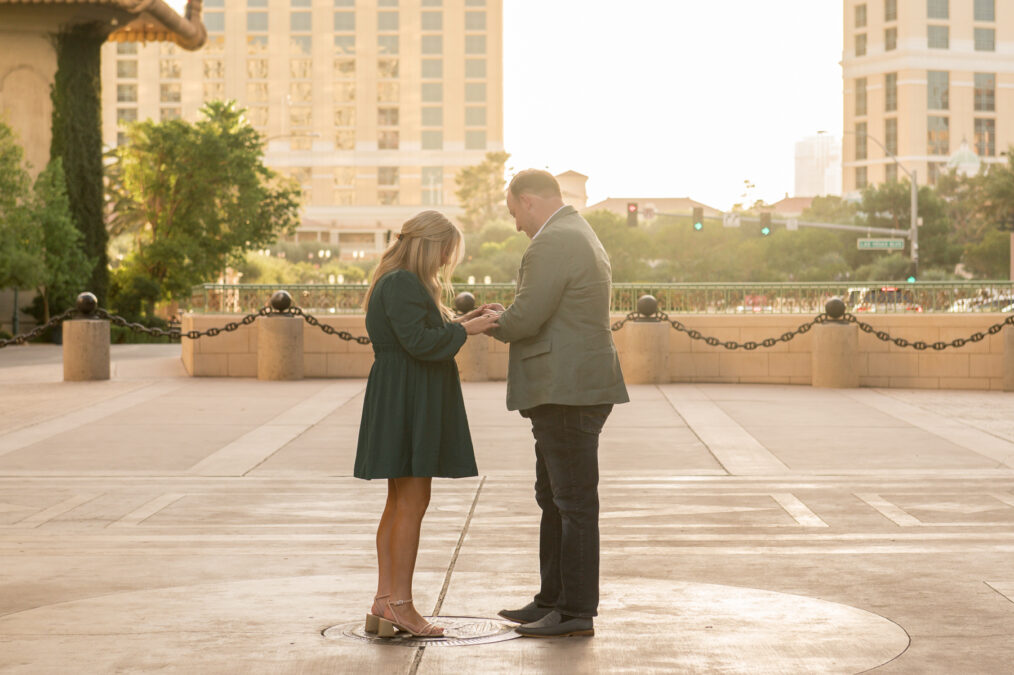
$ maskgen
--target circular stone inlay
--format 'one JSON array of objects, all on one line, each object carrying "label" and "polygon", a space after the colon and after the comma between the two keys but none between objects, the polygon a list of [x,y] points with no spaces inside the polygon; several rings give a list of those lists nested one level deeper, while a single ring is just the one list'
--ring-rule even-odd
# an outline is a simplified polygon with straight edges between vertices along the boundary
[{"label": "circular stone inlay", "polygon": [[415,637],[405,632],[398,631],[393,638],[385,638],[365,632],[365,621],[335,625],[323,631],[323,636],[328,639],[350,639],[385,645],[406,646],[459,646],[494,643],[521,637],[514,630],[515,624],[503,620],[476,617],[444,616],[427,617],[427,620],[444,628],[444,635],[440,637]]}]

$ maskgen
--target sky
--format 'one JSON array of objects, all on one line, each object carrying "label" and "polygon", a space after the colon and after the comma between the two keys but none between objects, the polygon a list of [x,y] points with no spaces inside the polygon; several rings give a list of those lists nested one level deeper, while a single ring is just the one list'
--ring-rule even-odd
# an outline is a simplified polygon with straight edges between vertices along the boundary
[{"label": "sky", "polygon": [[[589,205],[607,197],[689,197],[724,211],[737,202],[775,201],[794,191],[794,143],[823,129],[840,136],[842,121],[842,2],[832,0],[504,0],[504,146],[512,155],[508,168],[545,168],[556,174],[570,169],[588,175]],[[184,0],[168,0],[172,6],[182,11]],[[756,185],[748,192],[744,180]]]}]

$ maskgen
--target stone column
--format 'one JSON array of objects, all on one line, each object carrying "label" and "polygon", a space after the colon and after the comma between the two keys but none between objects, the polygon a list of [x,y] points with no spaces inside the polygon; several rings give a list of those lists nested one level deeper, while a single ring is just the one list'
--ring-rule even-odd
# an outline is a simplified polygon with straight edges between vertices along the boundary
[{"label": "stone column", "polygon": [[858,338],[858,326],[849,323],[832,321],[814,326],[812,358],[812,386],[826,388],[856,388],[860,385],[857,366]]},{"label": "stone column", "polygon": [[469,382],[482,382],[489,381],[490,342],[491,338],[483,334],[470,335],[455,357],[458,367],[461,381]]},{"label": "stone column", "polygon": [[256,323],[258,328],[257,361],[257,376],[259,380],[273,381],[288,380],[300,380],[304,378],[303,320],[300,316],[270,315],[259,318]]},{"label": "stone column", "polygon": [[110,380],[110,321],[97,319],[76,319],[64,321],[62,325],[62,341],[64,381]]},{"label": "stone column", "polygon": [[1003,331],[1004,339],[1003,378],[1003,390],[1009,392],[1014,391],[1014,326],[1005,326]]},{"label": "stone column", "polygon": [[632,384],[657,384],[670,382],[669,371],[669,341],[672,328],[668,322],[652,321],[628,321],[621,330],[627,334],[623,336],[624,357],[621,364],[625,382]]}]

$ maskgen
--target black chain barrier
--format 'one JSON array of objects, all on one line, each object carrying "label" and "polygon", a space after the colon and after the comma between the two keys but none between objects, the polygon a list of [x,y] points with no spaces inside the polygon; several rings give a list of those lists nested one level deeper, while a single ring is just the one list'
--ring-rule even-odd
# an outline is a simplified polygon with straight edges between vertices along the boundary
[{"label": "black chain barrier", "polygon": [[[670,323],[675,330],[685,333],[692,339],[702,341],[711,346],[720,346],[730,350],[740,349],[753,350],[762,347],[772,348],[779,342],[788,342],[798,335],[809,332],[813,326],[835,320],[826,314],[820,314],[811,321],[802,324],[794,330],[783,334],[777,338],[767,338],[760,342],[748,341],[741,343],[734,341],[723,341],[711,336],[705,336],[697,330],[688,328],[678,320],[671,319],[663,312],[658,312],[648,318],[648,320],[660,322],[665,321]],[[615,323],[611,326],[612,331],[618,331],[629,321],[645,320],[642,314],[633,311],[622,320]]]},{"label": "black chain barrier", "polygon": [[76,309],[72,308],[59,315],[52,318],[46,323],[38,326],[32,330],[26,333],[17,335],[7,339],[0,339],[0,348],[15,345],[21,345],[42,335],[47,329],[58,326],[65,320],[71,317],[77,313]]},{"label": "black chain barrier", "polygon": [[303,312],[301,308],[297,307],[292,307],[287,313],[301,316],[309,325],[319,327],[325,334],[334,335],[345,341],[353,341],[363,345],[371,344],[370,338],[363,336],[354,336],[346,331],[338,330],[327,324],[322,323],[314,316]]},{"label": "black chain barrier", "polygon": [[921,341],[912,341],[902,338],[893,338],[886,331],[878,330],[851,314],[845,314],[844,320],[858,325],[859,329],[866,333],[873,335],[881,341],[890,342],[900,347],[910,347],[919,351],[930,349],[939,351],[952,347],[956,348],[964,346],[968,342],[979,342],[989,335],[995,335],[1004,329],[1006,325],[1014,326],[1014,313],[1001,322],[993,325],[984,332],[975,332],[967,338],[958,338],[948,342],[939,341],[932,343]]}]

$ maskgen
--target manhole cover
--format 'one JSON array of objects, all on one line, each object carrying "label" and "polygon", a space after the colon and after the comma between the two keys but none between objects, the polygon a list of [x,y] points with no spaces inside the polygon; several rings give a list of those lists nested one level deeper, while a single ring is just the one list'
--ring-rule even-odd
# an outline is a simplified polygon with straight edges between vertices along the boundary
[{"label": "manhole cover", "polygon": [[365,632],[364,621],[335,625],[323,631],[323,636],[327,639],[351,639],[386,645],[411,646],[457,646],[492,643],[521,637],[513,630],[516,624],[496,619],[471,617],[439,616],[424,618],[445,628],[443,637],[414,637],[399,630],[393,638],[383,638]]}]

